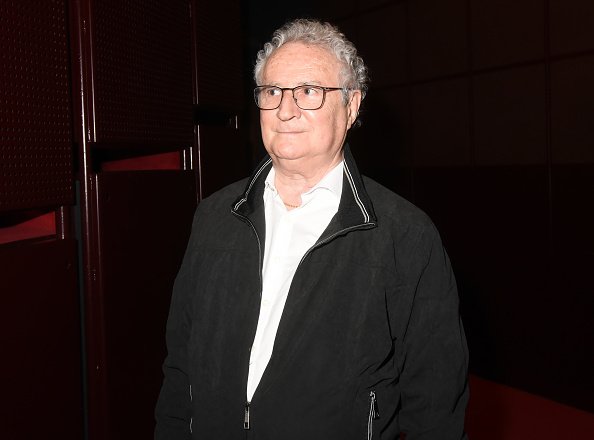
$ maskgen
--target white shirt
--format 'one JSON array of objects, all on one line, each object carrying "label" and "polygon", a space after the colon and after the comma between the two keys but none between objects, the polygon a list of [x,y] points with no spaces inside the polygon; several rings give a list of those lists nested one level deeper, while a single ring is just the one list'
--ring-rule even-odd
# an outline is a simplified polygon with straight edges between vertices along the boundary
[{"label": "white shirt", "polygon": [[251,351],[247,387],[247,401],[250,402],[272,355],[274,342],[293,276],[301,259],[307,250],[313,246],[338,210],[342,189],[344,165],[342,161],[325,175],[320,182],[307,192],[301,195],[301,207],[288,211],[275,187],[275,169],[271,169],[266,179],[264,195],[266,235],[262,274],[263,285],[260,310],[256,333]]}]

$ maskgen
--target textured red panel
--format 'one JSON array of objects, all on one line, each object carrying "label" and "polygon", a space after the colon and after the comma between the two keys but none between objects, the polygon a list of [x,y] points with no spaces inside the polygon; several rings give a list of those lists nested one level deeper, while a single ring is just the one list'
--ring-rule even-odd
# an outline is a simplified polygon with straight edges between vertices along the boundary
[{"label": "textured red panel", "polygon": [[93,2],[92,21],[93,25],[93,75],[95,98],[95,125],[97,142],[179,142],[182,147],[191,145],[193,137],[192,113],[191,32],[189,5],[187,0],[174,0],[166,2],[159,0],[104,0],[99,2]]},{"label": "textured red panel", "polygon": [[4,211],[67,204],[73,202],[72,173],[72,157],[68,39],[67,34],[67,10],[64,0],[37,2],[29,0],[0,2],[0,211]]}]

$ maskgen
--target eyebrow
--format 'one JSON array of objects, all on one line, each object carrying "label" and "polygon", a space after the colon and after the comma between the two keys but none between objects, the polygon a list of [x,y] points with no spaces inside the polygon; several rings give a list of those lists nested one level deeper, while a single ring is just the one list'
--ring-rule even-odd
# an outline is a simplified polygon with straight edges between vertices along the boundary
[{"label": "eyebrow", "polygon": [[[310,85],[321,86],[321,82],[319,81],[306,81],[304,82],[298,83],[295,87]],[[273,86],[283,88],[278,84],[280,83],[273,82],[272,83],[264,84],[265,85]]]}]

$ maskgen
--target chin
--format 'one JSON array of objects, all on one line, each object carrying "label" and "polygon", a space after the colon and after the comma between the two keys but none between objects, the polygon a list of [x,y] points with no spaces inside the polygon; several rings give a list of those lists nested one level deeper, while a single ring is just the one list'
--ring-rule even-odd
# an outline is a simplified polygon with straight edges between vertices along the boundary
[{"label": "chin", "polygon": [[275,156],[280,159],[291,160],[299,159],[305,155],[307,148],[303,146],[292,143],[281,143],[279,144],[274,144],[271,148],[267,148],[269,154]]}]

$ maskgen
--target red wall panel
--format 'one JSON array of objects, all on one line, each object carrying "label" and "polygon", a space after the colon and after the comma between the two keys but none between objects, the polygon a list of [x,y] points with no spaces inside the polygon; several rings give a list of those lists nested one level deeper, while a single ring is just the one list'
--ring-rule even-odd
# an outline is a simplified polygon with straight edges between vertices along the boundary
[{"label": "red wall panel", "polygon": [[91,141],[101,143],[137,142],[143,144],[176,143],[182,148],[192,146],[193,132],[191,109],[192,100],[191,27],[188,2],[179,0],[168,2],[160,0],[104,0],[99,2],[91,2],[92,48],[93,52],[94,136]]},{"label": "red wall panel", "polygon": [[50,240],[42,242],[0,246],[0,278],[1,282],[0,331],[0,345],[2,349],[0,372],[3,378],[2,397],[0,404],[1,419],[0,428],[0,438],[14,440],[27,440],[35,438],[73,440],[81,440],[83,427],[80,329],[76,242],[71,240]]},{"label": "red wall panel", "polygon": [[135,171],[131,172],[106,172],[95,175],[98,237],[97,248],[98,259],[96,269],[97,289],[87,297],[89,371],[90,401],[90,438],[110,439],[151,438],[154,425],[153,413],[162,379],[161,366],[165,356],[165,325],[174,278],[179,268],[186,245],[196,204],[195,178],[192,171]]},{"label": "red wall panel", "polygon": [[72,203],[74,199],[72,179],[72,130],[70,100],[69,61],[66,1],[36,2],[27,0],[0,2],[0,211],[53,206]]}]

